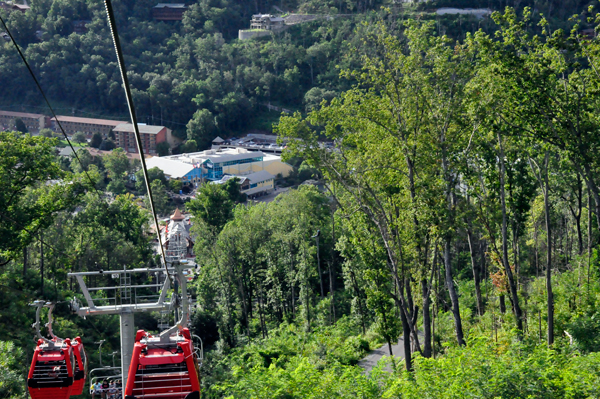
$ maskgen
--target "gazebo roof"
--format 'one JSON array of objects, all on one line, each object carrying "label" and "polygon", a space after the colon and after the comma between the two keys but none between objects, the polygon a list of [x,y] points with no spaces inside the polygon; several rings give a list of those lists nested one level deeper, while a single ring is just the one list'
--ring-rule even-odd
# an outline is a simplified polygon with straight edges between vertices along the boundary
[{"label": "gazebo roof", "polygon": [[218,136],[211,142],[216,143],[220,143],[224,142],[224,140]]},{"label": "gazebo roof", "polygon": [[179,210],[178,208],[177,208],[174,213],[175,214],[171,215],[170,219],[174,221],[180,221],[184,220],[184,216],[183,215]]}]

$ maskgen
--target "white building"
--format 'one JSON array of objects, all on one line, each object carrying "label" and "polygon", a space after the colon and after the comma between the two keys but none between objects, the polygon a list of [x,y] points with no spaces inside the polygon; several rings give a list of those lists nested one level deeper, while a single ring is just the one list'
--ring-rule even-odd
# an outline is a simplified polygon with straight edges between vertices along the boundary
[{"label": "white building", "polygon": [[185,183],[198,184],[207,181],[218,181],[227,175],[233,175],[239,177],[244,177],[259,172],[266,171],[274,176],[280,174],[284,177],[288,176],[293,169],[291,165],[282,162],[280,155],[266,154],[261,151],[250,151],[244,148],[221,148],[199,152],[160,157],[154,157],[146,161],[148,168],[157,167],[163,171],[168,179],[178,179]]},{"label": "white building", "polygon": [[187,256],[192,254],[193,246],[193,242],[190,237],[189,232],[189,225],[186,225],[185,218],[177,208],[174,213],[170,218],[171,220],[163,233],[163,242],[165,243],[166,261],[169,263],[183,260],[187,258]]}]

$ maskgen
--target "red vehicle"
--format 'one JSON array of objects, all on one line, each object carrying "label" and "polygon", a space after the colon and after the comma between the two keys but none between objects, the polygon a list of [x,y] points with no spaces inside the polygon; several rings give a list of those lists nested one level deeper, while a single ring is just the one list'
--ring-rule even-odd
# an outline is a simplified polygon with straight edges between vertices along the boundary
[{"label": "red vehicle", "polygon": [[39,339],[34,354],[28,376],[27,383],[29,392],[32,399],[68,399],[72,393],[74,373],[74,353],[73,348],[69,339],[61,340],[49,340]]},{"label": "red vehicle", "polygon": [[200,399],[200,385],[198,359],[194,349],[189,329],[183,328],[175,334],[165,337],[155,337],[142,330],[137,331],[125,392],[125,399],[147,399],[151,398],[170,399]]},{"label": "red vehicle", "polygon": [[75,337],[73,345],[73,350],[75,359],[74,364],[74,377],[73,386],[71,394],[73,396],[81,395],[83,393],[88,367],[88,361],[86,353],[80,337]]}]

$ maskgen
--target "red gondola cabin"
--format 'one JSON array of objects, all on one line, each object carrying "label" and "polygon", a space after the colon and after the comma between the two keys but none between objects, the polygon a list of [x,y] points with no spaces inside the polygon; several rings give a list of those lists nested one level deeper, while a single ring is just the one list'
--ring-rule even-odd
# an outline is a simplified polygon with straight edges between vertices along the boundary
[{"label": "red gondola cabin", "polygon": [[125,392],[125,399],[147,399],[151,398],[200,399],[200,386],[198,362],[189,330],[185,328],[166,339],[149,335],[143,330],[137,331]]},{"label": "red gondola cabin", "polygon": [[88,365],[88,361],[86,353],[80,337],[75,337],[73,345],[73,350],[75,359],[74,366],[74,377],[73,386],[71,394],[73,396],[81,395],[83,392],[86,379]]},{"label": "red gondola cabin", "polygon": [[27,381],[29,393],[32,399],[65,399],[69,398],[72,392],[74,372],[74,355],[70,340],[46,341],[39,339],[35,350]]}]

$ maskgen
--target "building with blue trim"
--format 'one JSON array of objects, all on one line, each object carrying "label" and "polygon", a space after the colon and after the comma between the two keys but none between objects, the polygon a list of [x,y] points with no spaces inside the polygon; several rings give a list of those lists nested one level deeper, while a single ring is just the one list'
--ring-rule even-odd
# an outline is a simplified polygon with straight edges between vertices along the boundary
[{"label": "building with blue trim", "polygon": [[266,154],[260,151],[252,151],[242,148],[227,148],[225,149],[215,149],[199,152],[151,158],[146,161],[148,168],[157,167],[163,171],[168,179],[178,179],[185,183],[191,183],[195,185],[207,181],[219,181],[226,175],[242,176],[264,171],[268,172],[275,176],[279,175],[286,176],[293,170],[291,166],[282,162],[278,155]]}]

